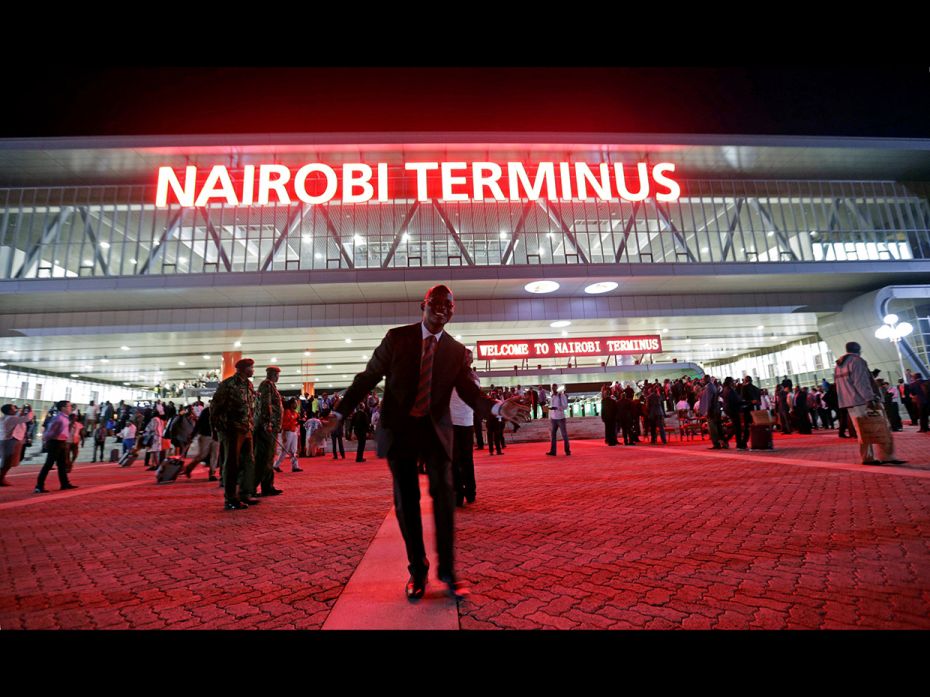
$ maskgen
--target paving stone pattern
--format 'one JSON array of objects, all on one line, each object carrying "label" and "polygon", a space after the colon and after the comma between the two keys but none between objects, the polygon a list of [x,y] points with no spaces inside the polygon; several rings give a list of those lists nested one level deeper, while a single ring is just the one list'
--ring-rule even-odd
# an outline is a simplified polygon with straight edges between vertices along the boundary
[{"label": "paving stone pattern", "polygon": [[[609,447],[590,441],[577,441],[571,457],[539,458],[539,445],[511,446],[493,468],[479,452],[478,502],[458,516],[459,568],[473,583],[473,595],[460,608],[462,629],[635,629],[640,628],[753,629],[930,628],[930,480],[863,467],[856,472],[767,463],[763,454],[750,453],[746,462],[701,457],[708,445]],[[827,433],[783,439],[774,455],[847,463],[856,446]],[[915,470],[930,467],[926,435],[911,433],[899,437],[899,452],[913,458]]]},{"label": "paving stone pattern", "polygon": [[[383,461],[360,464],[318,459],[303,462],[304,472],[279,474],[277,484],[285,493],[246,511],[222,511],[222,492],[200,467],[191,478],[160,486],[138,466],[122,470],[113,465],[92,469],[76,465],[71,479],[82,488],[58,495],[56,478],[50,479],[51,494],[33,496],[34,475],[13,478],[14,486],[3,489],[3,502],[27,497],[48,499],[25,507],[0,510],[3,531],[0,540],[0,624],[1,628],[214,629],[269,628],[319,629],[391,506],[390,476]],[[117,480],[141,481],[138,486],[95,492],[92,487]]]},{"label": "paving stone pattern", "polygon": [[[458,605],[461,629],[930,628],[930,476],[930,436],[909,430],[896,436],[899,457],[910,462],[901,468],[802,466],[772,460],[778,457],[822,463],[856,463],[856,445],[829,432],[777,438],[774,453],[743,453],[736,460],[707,451],[708,441],[610,448],[595,440],[573,440],[571,457],[546,457],[540,443],[510,444],[502,458],[476,450],[478,501],[457,514],[457,571],[472,584],[472,595]],[[132,468],[78,463],[72,476],[79,490],[58,493],[54,472],[48,482],[51,494],[32,495],[37,464],[24,464],[10,476],[14,486],[0,489],[0,629],[320,628],[391,508],[390,475],[383,459],[359,464],[324,458],[301,461],[306,472],[277,475],[284,494],[247,511],[223,512],[221,491],[199,467],[193,479],[160,486],[138,463]]]}]

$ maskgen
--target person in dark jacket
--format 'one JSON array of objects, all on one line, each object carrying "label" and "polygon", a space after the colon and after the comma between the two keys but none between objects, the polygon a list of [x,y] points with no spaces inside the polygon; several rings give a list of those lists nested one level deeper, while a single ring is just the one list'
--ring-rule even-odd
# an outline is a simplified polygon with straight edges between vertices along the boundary
[{"label": "person in dark jacket", "polygon": [[614,446],[618,445],[616,428],[616,403],[611,394],[609,386],[604,385],[601,390],[601,419],[605,425],[605,441],[608,446]]},{"label": "person in dark jacket", "polygon": [[624,445],[635,445],[636,441],[632,429],[633,418],[632,401],[629,397],[627,391],[622,391],[616,405],[617,421],[623,436]]},{"label": "person in dark jacket", "polygon": [[665,429],[664,419],[665,415],[661,387],[657,384],[649,389],[648,395],[645,399],[645,405],[646,417],[649,429],[651,444],[655,445],[657,442],[657,436],[656,431],[658,430],[660,436],[663,444],[667,444],[667,435]]},{"label": "person in dark jacket", "polygon": [[[333,459],[339,459],[340,455],[342,459],[345,459],[345,453],[343,437],[344,437],[344,424],[343,420],[339,420],[332,430],[330,434],[333,452]],[[353,414],[350,419],[354,421],[357,415]],[[348,425],[351,427],[351,420]]]},{"label": "person in dark jacket", "polygon": [[924,379],[921,373],[913,373],[913,380],[907,387],[907,392],[916,408],[918,415],[919,428],[918,431],[924,433],[930,432],[930,402],[930,381]]},{"label": "person in dark jacket", "polygon": [[812,433],[812,426],[808,410],[808,396],[806,388],[802,387],[798,387],[794,397],[794,406],[793,408],[794,424],[799,433],[808,435]]},{"label": "person in dark jacket", "polygon": [[737,450],[747,450],[747,445],[743,428],[744,408],[744,403],[737,391],[732,377],[726,377],[723,384],[722,395],[724,410],[731,421],[733,433],[735,437]]},{"label": "person in dark jacket", "polygon": [[370,425],[370,418],[367,410],[364,406],[360,405],[357,409],[352,420],[352,430],[358,442],[356,457],[356,462],[365,462],[364,454],[366,442]]},{"label": "person in dark jacket", "polygon": [[742,440],[745,446],[749,441],[750,428],[752,421],[752,411],[760,409],[761,399],[761,390],[752,383],[752,376],[744,376],[742,385],[739,394],[743,401],[742,420]]}]

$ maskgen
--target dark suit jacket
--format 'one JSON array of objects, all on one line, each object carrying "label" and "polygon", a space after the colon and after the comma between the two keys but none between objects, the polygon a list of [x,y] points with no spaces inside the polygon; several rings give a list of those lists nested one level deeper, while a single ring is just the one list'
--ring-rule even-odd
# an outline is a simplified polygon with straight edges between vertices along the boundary
[{"label": "dark suit jacket", "polygon": [[[336,409],[345,417],[382,379],[386,377],[385,392],[381,408],[379,452],[388,450],[395,437],[401,437],[410,432],[413,422],[410,412],[414,405],[418,389],[422,343],[421,322],[389,330],[362,373],[357,374]],[[476,411],[481,418],[489,418],[495,401],[483,395],[472,380],[465,362],[465,348],[444,330],[433,357],[433,372],[431,382],[430,415],[436,433],[445,448],[447,457],[452,459],[453,439],[453,427],[449,406],[452,389],[456,388],[461,399]]]}]

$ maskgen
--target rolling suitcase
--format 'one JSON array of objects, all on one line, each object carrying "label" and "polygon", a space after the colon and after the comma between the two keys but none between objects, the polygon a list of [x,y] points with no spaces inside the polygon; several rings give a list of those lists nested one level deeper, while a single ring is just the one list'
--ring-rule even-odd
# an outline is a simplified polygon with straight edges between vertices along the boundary
[{"label": "rolling suitcase", "polygon": [[137,457],[138,453],[138,448],[133,447],[119,458],[119,465],[122,467],[128,467],[132,465],[135,461]]},{"label": "rolling suitcase", "polygon": [[110,454],[110,462],[116,462],[120,461],[120,456],[119,452],[120,452],[118,448],[112,448]]},{"label": "rolling suitcase", "polygon": [[771,426],[766,425],[752,425],[750,428],[750,450],[773,450],[773,439]]},{"label": "rolling suitcase", "polygon": [[183,468],[183,460],[180,458],[168,458],[158,467],[155,473],[157,483],[167,483],[175,481]]}]

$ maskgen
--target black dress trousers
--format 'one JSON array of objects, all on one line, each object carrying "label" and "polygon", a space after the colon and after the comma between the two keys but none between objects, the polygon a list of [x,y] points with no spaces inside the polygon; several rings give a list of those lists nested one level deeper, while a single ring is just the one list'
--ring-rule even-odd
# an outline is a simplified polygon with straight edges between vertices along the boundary
[{"label": "black dress trousers", "polygon": [[429,483],[429,491],[433,501],[434,518],[439,566],[438,573],[440,577],[452,577],[454,573],[453,542],[453,528],[455,501],[453,486],[452,464],[436,434],[430,416],[410,420],[402,432],[396,432],[387,454],[388,463],[393,476],[394,501],[397,516],[408,556],[408,568],[411,575],[425,577],[429,567],[424,544],[420,505],[420,491],[417,467],[418,458],[425,461]]}]

